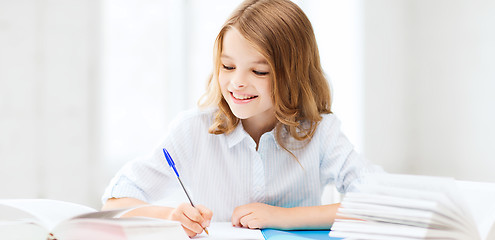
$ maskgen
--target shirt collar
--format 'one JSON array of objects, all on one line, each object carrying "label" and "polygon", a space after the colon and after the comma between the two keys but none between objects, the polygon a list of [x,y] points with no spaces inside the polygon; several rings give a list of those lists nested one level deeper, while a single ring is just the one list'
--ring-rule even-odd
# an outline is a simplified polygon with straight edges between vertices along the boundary
[{"label": "shirt collar", "polygon": [[228,147],[231,148],[236,145],[240,143],[243,140],[248,137],[250,138],[249,134],[246,132],[242,126],[242,122],[240,120],[239,122],[234,130],[230,133],[226,135],[226,139],[228,144]]},{"label": "shirt collar", "polygon": [[[226,135],[226,139],[228,144],[228,147],[231,148],[240,143],[245,139],[248,139],[254,146],[255,142],[251,137],[244,129],[240,120],[239,122],[235,129],[230,133]],[[262,138],[270,137],[274,139],[276,147],[279,148],[281,147],[275,139],[275,128],[268,132],[264,133],[261,137]],[[280,129],[285,132],[285,135],[287,135],[285,128]],[[285,137],[287,136],[282,136]]]}]

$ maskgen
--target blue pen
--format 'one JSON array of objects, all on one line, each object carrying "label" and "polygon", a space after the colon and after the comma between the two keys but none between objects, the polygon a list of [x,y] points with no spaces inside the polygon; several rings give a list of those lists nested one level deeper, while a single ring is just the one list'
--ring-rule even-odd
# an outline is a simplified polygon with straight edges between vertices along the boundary
[{"label": "blue pen", "polygon": [[[165,157],[167,161],[169,166],[173,169],[184,191],[192,206],[195,207],[188,193],[181,180],[179,176],[179,174],[175,166],[175,164],[167,150],[164,148],[163,147],[163,152]],[[207,228],[205,228],[207,227],[203,228],[205,232],[209,235]]]}]

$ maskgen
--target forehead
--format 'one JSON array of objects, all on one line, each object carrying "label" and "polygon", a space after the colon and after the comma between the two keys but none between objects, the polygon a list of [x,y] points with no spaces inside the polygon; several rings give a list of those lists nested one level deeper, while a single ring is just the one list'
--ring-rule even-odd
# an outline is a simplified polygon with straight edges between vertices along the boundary
[{"label": "forehead", "polygon": [[221,57],[224,58],[229,58],[233,60],[239,61],[252,62],[267,63],[265,57],[255,48],[253,44],[248,41],[235,27],[231,27],[225,34],[223,39]]}]

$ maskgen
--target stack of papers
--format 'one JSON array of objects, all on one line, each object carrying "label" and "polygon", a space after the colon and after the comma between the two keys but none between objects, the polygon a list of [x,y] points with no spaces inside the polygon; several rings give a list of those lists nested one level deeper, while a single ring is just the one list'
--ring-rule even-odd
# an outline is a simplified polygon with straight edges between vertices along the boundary
[{"label": "stack of papers", "polygon": [[384,240],[419,239],[495,239],[495,183],[460,182],[452,178],[391,174],[374,175],[366,184],[360,186],[360,193],[348,193],[341,204],[338,214],[345,217],[353,218],[357,220],[336,220],[329,236],[356,239]]}]

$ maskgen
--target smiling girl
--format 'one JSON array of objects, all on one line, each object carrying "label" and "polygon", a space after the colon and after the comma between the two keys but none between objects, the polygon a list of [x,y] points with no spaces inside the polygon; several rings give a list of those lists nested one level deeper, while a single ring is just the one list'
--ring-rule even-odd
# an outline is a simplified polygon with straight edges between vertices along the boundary
[{"label": "smiling girl", "polygon": [[[213,221],[231,221],[233,225],[251,228],[271,228],[288,229],[329,228],[334,221],[339,204],[321,205],[321,196],[324,186],[334,184],[341,193],[355,190],[356,184],[363,180],[365,174],[380,170],[355,152],[352,145],[340,130],[340,122],[331,111],[331,99],[329,86],[321,68],[317,45],[311,24],[302,10],[290,0],[248,0],[243,2],[225,23],[217,37],[215,45],[213,73],[201,104],[202,108],[185,112],[176,118],[163,142],[149,156],[129,162],[115,176],[103,196],[104,209],[135,206],[145,204],[150,206],[132,211],[127,216],[149,216],[180,221],[189,237],[199,233]],[[188,202],[172,207],[150,205],[169,197],[178,186],[173,172],[168,167],[162,153],[162,148],[166,148],[174,160],[184,182],[197,205],[193,207]]]}]

